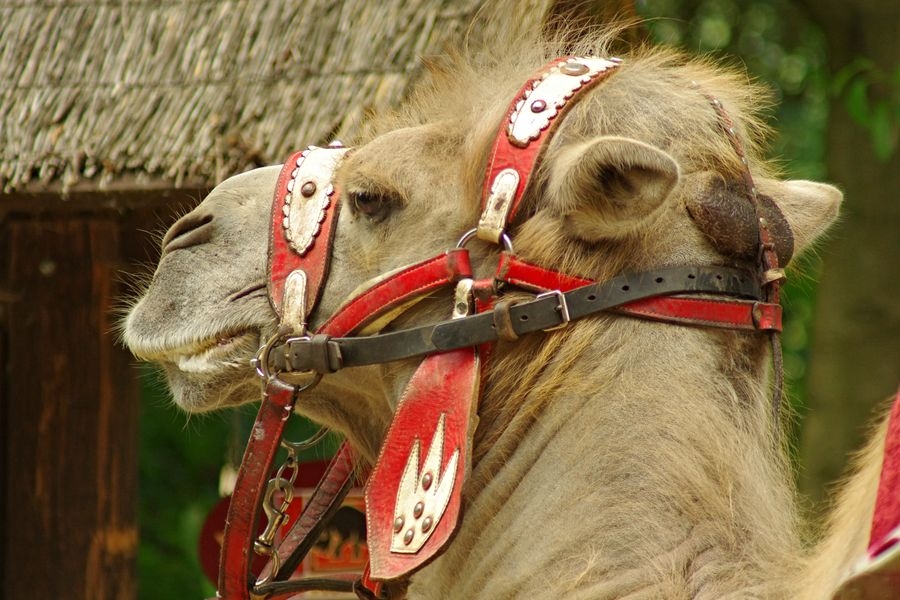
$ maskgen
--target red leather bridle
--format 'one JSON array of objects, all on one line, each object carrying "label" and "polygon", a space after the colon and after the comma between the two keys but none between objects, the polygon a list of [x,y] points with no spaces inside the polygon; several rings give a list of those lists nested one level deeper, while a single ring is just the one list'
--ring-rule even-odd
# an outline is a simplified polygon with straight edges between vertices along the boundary
[{"label": "red leather bridle", "polygon": [[[332,242],[340,208],[339,193],[332,184],[334,170],[347,150],[339,146],[308,149],[289,158],[278,180],[272,212],[269,295],[282,327],[263,347],[255,363],[266,384],[263,399],[244,457],[229,512],[221,559],[218,596],[229,599],[283,598],[312,589],[354,591],[362,598],[386,597],[380,581],[398,581],[440,554],[458,525],[461,491],[471,462],[471,420],[478,407],[478,346],[564,326],[570,321],[607,311],[676,323],[770,332],[775,349],[782,320],[777,290],[782,276],[765,221],[760,219],[760,264],[757,273],[721,267],[682,267],[621,276],[601,283],[565,274],[516,258],[509,235],[531,186],[531,178],[551,138],[574,103],[616,70],[620,61],[590,57],[562,57],[543,67],[516,95],[497,134],[486,172],[479,226],[461,238],[459,247],[397,271],[347,302],[313,333],[307,331],[307,319],[327,278]],[[351,448],[342,446],[310,501],[277,547],[274,542],[286,519],[296,470],[296,447],[282,442],[284,424],[293,412],[298,393],[315,385],[322,376],[350,366],[378,363],[426,355],[406,390],[367,488],[367,520],[372,572],[358,581],[291,579],[294,570],[350,487],[354,475]],[[455,285],[453,319],[378,335],[360,335],[366,326],[422,295]],[[473,236],[505,246],[493,276],[474,281],[465,242]],[[744,159],[741,144],[720,102],[710,99],[736,152]],[[503,299],[503,289],[511,287],[539,293],[534,300],[513,304]],[[254,552],[270,558],[259,578],[253,581],[249,566]],[[288,448],[288,457],[275,477],[269,477],[280,445]],[[744,169],[750,200],[759,216],[759,207],[749,169]],[[254,541],[261,505],[269,517],[265,532]]]}]

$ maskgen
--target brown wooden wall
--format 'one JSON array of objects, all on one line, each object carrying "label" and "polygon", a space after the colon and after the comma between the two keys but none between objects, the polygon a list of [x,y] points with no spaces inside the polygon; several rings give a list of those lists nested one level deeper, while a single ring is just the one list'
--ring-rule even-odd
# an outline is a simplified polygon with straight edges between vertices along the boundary
[{"label": "brown wooden wall", "polygon": [[[136,597],[137,513],[137,455],[139,394],[135,361],[117,342],[116,323],[129,278],[125,273],[155,259],[153,231],[176,210],[164,195],[149,198],[99,195],[100,202],[85,196],[59,210],[27,211],[22,206],[47,205],[32,199],[0,215],[0,397],[0,477],[4,488],[0,503],[0,577],[2,598],[129,599]],[[176,204],[189,204],[200,193],[178,192]],[[104,206],[101,211],[83,210],[92,205]]]}]

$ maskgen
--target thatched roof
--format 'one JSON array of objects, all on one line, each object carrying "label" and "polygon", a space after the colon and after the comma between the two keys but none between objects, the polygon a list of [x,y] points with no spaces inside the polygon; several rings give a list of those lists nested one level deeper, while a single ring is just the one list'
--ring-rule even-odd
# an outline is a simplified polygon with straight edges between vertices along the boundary
[{"label": "thatched roof", "polygon": [[[484,0],[265,0],[0,0],[0,193],[20,189],[67,188],[88,181],[101,188],[125,177],[137,183],[169,179],[175,186],[208,185],[252,166],[277,162],[297,146],[353,135],[367,112],[398,103],[421,68],[418,57],[439,52],[448,44],[462,44]],[[548,0],[510,0],[506,5],[518,27],[543,18]],[[483,27],[470,33],[474,43],[493,35]],[[499,2],[489,2],[489,13]]]}]

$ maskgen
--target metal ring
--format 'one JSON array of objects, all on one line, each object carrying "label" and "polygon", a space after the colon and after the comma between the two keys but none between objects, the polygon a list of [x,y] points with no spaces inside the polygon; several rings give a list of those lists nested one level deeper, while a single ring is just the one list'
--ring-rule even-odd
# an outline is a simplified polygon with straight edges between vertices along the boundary
[{"label": "metal ring", "polygon": [[[459,249],[463,248],[477,233],[477,228],[473,228],[463,234],[457,243],[456,248]],[[515,254],[513,246],[510,238],[504,231],[500,237],[504,250],[510,254]]]},{"label": "metal ring", "polygon": [[282,335],[276,333],[269,338],[258,350],[254,358],[250,361],[257,373],[263,380],[268,381],[274,376],[269,370],[269,355],[271,351],[282,338]]},{"label": "metal ring", "polygon": [[281,440],[281,446],[295,453],[308,449],[314,446],[327,436],[330,430],[326,427],[321,427],[318,431],[308,438],[300,442],[292,442],[285,440]]}]

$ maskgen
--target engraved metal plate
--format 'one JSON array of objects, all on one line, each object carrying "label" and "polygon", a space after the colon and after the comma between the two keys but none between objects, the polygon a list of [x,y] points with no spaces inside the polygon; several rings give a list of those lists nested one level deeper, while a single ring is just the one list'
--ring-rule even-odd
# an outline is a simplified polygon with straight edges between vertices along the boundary
[{"label": "engraved metal plate", "polygon": [[520,179],[519,173],[514,169],[508,168],[499,172],[492,182],[490,193],[485,208],[480,217],[477,228],[477,236],[483,240],[495,243],[499,243],[507,224],[508,215],[515,198]]},{"label": "engraved metal plate", "polygon": [[510,142],[518,147],[524,147],[537,138],[576,91],[602,73],[619,65],[619,60],[594,57],[574,57],[560,63],[548,71],[530,90],[526,90],[510,117],[508,133]]},{"label": "engraved metal plate", "polygon": [[297,166],[286,185],[288,193],[285,197],[283,210],[284,214],[283,225],[288,242],[293,250],[302,256],[309,250],[319,232],[334,191],[332,183],[334,172],[347,149],[338,147],[320,148],[311,146],[297,159]]},{"label": "engraved metal plate", "polygon": [[414,554],[420,550],[434,532],[447,507],[453,490],[460,452],[459,447],[454,451],[442,473],[441,466],[443,451],[446,414],[442,413],[423,465],[419,470],[420,440],[415,440],[402,476],[395,505],[394,520],[390,550],[396,553]]},{"label": "engraved metal plate", "polygon": [[306,325],[306,300],[307,278],[306,274],[301,268],[291,272],[285,282],[282,303],[282,324],[288,326],[291,332],[299,334],[305,333]]}]

